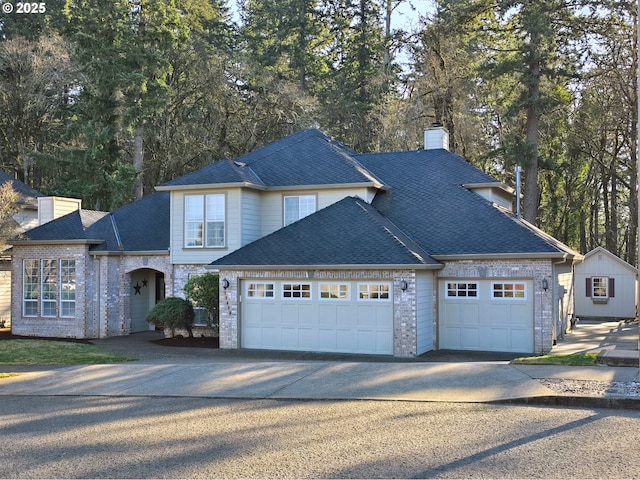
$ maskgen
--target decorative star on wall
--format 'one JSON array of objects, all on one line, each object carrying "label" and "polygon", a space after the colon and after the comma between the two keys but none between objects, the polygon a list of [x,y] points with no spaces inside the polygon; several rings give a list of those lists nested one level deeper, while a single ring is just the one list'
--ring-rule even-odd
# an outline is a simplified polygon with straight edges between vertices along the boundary
[{"label": "decorative star on wall", "polygon": [[143,287],[146,287],[148,283],[147,279],[145,279],[147,278],[143,279],[142,284]]},{"label": "decorative star on wall", "polygon": [[138,295],[141,294],[141,288],[142,286],[137,282],[135,286],[133,287],[135,291],[134,295]]}]

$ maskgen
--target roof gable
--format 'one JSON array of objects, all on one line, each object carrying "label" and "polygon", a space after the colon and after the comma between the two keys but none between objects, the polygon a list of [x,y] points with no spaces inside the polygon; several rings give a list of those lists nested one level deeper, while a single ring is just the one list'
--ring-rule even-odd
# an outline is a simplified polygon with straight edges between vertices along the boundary
[{"label": "roof gable", "polygon": [[229,266],[304,266],[308,267],[329,266],[409,265],[413,267],[438,268],[442,266],[416,245],[394,225],[386,219],[366,202],[356,197],[348,197],[340,201],[231,253],[211,264],[218,267]]},{"label": "roof gable", "polygon": [[166,183],[157,188],[162,191],[188,187],[236,184],[261,188],[269,188],[332,185],[350,185],[359,184],[381,186],[379,180],[354,159],[355,152],[316,129],[308,129],[289,136],[241,156],[234,161],[224,160],[216,162],[197,171]]},{"label": "roof gable", "polygon": [[601,246],[598,246],[589,252],[585,254],[582,263],[583,264],[587,263],[594,260],[598,254],[604,255],[621,266],[629,270],[634,273],[638,273],[638,269],[635,267]]}]

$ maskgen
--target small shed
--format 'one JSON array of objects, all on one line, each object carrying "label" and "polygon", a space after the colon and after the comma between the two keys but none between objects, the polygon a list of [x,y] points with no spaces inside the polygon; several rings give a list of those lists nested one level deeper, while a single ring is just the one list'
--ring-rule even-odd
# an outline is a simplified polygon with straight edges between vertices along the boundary
[{"label": "small shed", "polygon": [[575,265],[575,314],[578,318],[583,317],[606,318],[635,318],[636,298],[636,283],[639,270],[604,248],[599,246],[585,255],[583,261]]}]

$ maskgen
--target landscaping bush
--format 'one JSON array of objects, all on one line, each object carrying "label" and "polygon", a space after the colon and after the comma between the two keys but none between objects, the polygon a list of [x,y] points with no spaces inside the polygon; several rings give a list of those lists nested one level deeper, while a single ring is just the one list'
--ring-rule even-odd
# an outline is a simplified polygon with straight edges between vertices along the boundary
[{"label": "landscaping bush", "polygon": [[156,304],[148,313],[145,319],[147,322],[164,328],[171,328],[173,335],[175,328],[184,328],[189,332],[189,337],[193,337],[192,327],[195,317],[195,312],[191,301],[177,297],[168,297]]},{"label": "landscaping bush", "polygon": [[195,306],[204,308],[207,314],[207,325],[216,329],[219,324],[219,274],[207,273],[206,274],[190,278],[183,289],[187,297]]}]

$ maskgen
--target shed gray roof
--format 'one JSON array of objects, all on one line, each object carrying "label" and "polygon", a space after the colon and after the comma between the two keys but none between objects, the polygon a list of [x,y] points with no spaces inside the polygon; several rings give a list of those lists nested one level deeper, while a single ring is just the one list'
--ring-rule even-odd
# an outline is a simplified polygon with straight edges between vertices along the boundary
[{"label": "shed gray roof", "polygon": [[305,266],[309,267],[322,266],[372,266],[397,265],[427,268],[438,268],[442,266],[415,244],[400,230],[365,201],[356,197],[348,197],[340,201],[227,255],[211,264],[215,266]]}]

